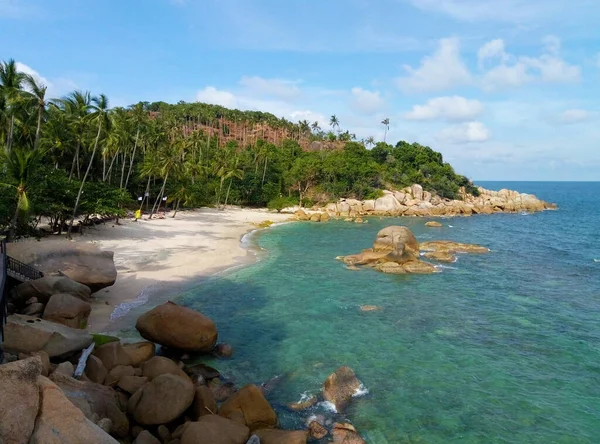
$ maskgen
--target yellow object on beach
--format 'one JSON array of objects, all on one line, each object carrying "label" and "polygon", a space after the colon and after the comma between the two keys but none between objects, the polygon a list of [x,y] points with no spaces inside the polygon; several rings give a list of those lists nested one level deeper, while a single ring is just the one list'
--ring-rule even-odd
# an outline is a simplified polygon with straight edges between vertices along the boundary
[{"label": "yellow object on beach", "polygon": [[141,218],[141,209],[140,211],[139,209],[135,211],[135,218],[136,220]]}]

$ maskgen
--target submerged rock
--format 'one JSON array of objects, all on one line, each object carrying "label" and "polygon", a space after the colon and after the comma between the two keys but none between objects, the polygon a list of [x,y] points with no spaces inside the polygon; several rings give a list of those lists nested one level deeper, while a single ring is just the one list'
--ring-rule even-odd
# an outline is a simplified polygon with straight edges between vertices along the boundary
[{"label": "submerged rock", "polygon": [[439,222],[435,221],[428,221],[430,222],[426,222],[425,225],[427,227],[435,227],[439,228],[444,226]]},{"label": "submerged rock", "polygon": [[421,248],[423,251],[432,252],[461,253],[475,253],[482,254],[489,253],[489,249],[480,245],[472,244],[468,244],[446,240],[440,240],[438,241],[431,241],[421,244]]},{"label": "submerged rock", "polygon": [[333,443],[340,444],[365,444],[365,441],[361,438],[356,429],[352,424],[346,423],[335,423],[332,431],[333,437]]},{"label": "submerged rock", "polygon": [[324,383],[323,388],[323,396],[325,400],[332,403],[338,412],[342,412],[345,407],[349,404],[351,400],[359,391],[362,385],[353,370],[348,366],[341,367],[328,377]]}]

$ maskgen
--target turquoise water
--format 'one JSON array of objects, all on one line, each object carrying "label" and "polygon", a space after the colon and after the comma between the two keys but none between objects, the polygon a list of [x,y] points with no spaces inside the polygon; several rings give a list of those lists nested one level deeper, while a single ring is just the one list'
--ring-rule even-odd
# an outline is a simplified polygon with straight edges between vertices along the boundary
[{"label": "turquoise water", "polygon": [[[353,368],[370,392],[356,399],[340,418],[349,418],[369,443],[600,443],[600,183],[523,183],[481,183],[492,190],[507,186],[559,204],[560,210],[529,215],[512,214],[445,219],[442,230],[423,227],[427,219],[404,218],[390,219],[371,218],[365,226],[343,222],[286,224],[257,234],[254,239],[268,254],[258,263],[192,289],[180,297],[182,302],[210,316],[218,325],[221,340],[234,345],[234,359],[213,364],[238,383],[259,383],[281,374],[279,385],[269,395],[285,426],[298,426],[313,413],[324,412],[322,405],[297,415],[286,410],[285,404],[299,399],[302,393],[318,393],[324,378],[342,364]],[[370,270],[350,271],[334,257],[354,253],[370,246],[378,230],[391,224],[409,225],[419,240],[446,239],[482,244],[493,250],[487,255],[463,255],[441,273],[424,276],[392,276]],[[365,304],[382,306],[381,312],[361,312],[359,306]]]}]

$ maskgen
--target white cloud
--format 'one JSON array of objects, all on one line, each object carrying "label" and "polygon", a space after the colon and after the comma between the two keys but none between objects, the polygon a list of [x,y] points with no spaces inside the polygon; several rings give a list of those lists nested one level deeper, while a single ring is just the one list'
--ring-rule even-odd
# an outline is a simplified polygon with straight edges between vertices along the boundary
[{"label": "white cloud", "polygon": [[458,144],[477,142],[485,142],[489,140],[491,136],[490,132],[486,126],[482,122],[476,121],[472,121],[447,127],[438,132],[435,137],[438,141],[443,142]]},{"label": "white cloud", "polygon": [[43,77],[35,70],[27,65],[20,62],[16,62],[15,64],[17,71],[18,71],[31,76],[37,83],[44,85],[49,88],[52,86],[50,81],[44,77]]},{"label": "white cloud", "polygon": [[420,67],[415,69],[407,65],[403,66],[409,76],[396,79],[397,85],[402,91],[407,92],[437,91],[471,83],[472,77],[468,69],[460,57],[460,47],[458,39],[454,38],[448,38],[440,40],[438,49],[431,56],[427,56],[422,59]]},{"label": "white cloud", "polygon": [[298,97],[300,94],[300,90],[297,84],[299,82],[277,79],[267,79],[257,76],[247,77],[249,76],[243,76],[239,83],[248,89],[251,93],[265,95],[285,99],[292,99]]},{"label": "white cloud", "polygon": [[196,97],[197,101],[206,103],[211,104],[218,105],[229,108],[237,108],[239,107],[237,98],[231,93],[227,91],[218,90],[212,86],[208,86],[203,89],[197,92]]},{"label": "white cloud", "polygon": [[477,100],[472,100],[459,96],[449,96],[445,97],[440,97],[429,100],[425,105],[415,105],[410,112],[405,113],[403,117],[408,120],[423,120],[444,119],[448,121],[459,121],[472,120],[481,114],[484,108],[482,103]]},{"label": "white cloud", "polygon": [[385,105],[385,101],[381,96],[379,91],[373,91],[365,90],[359,87],[355,87],[351,89],[352,101],[351,99],[351,104],[354,109],[359,112],[367,115],[371,115],[383,109]]},{"label": "white cloud", "polygon": [[482,85],[483,89],[490,91],[510,87],[516,87],[535,82],[550,83],[574,83],[581,80],[581,68],[575,65],[571,65],[560,57],[561,42],[556,36],[548,36],[543,39],[544,47],[542,54],[538,57],[513,56],[505,51],[504,43],[501,39],[492,40],[481,47],[478,54],[481,68],[485,59],[499,58],[502,62],[483,74]]},{"label": "white cloud", "polygon": [[39,84],[47,87],[46,97],[49,98],[59,97],[78,88],[75,82],[70,79],[61,77],[51,80],[43,76],[37,71],[29,66],[20,62],[16,62],[16,67],[18,71],[29,75]]},{"label": "white cloud", "polygon": [[565,111],[559,115],[558,123],[565,124],[572,124],[584,121],[589,118],[589,114],[586,110],[580,109],[571,109]]}]

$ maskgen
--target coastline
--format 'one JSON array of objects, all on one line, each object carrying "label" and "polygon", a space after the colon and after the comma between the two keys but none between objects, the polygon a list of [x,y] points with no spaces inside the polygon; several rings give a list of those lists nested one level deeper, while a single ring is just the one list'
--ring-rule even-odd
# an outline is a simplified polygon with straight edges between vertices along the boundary
[{"label": "coastline", "polygon": [[170,298],[176,292],[205,278],[210,278],[235,268],[253,263],[258,255],[244,245],[243,239],[247,234],[261,228],[256,225],[268,220],[276,223],[290,221],[290,214],[273,213],[262,209],[232,209],[220,210],[204,208],[197,210],[179,212],[175,218],[132,221],[127,219],[120,221],[120,226],[111,222],[87,228],[83,236],[74,236],[74,242],[92,243],[103,250],[113,251],[117,275],[115,284],[94,294],[91,302],[92,311],[88,321],[88,329],[95,332],[108,331],[120,319],[127,318],[128,309],[144,306],[151,300],[159,303]]}]

